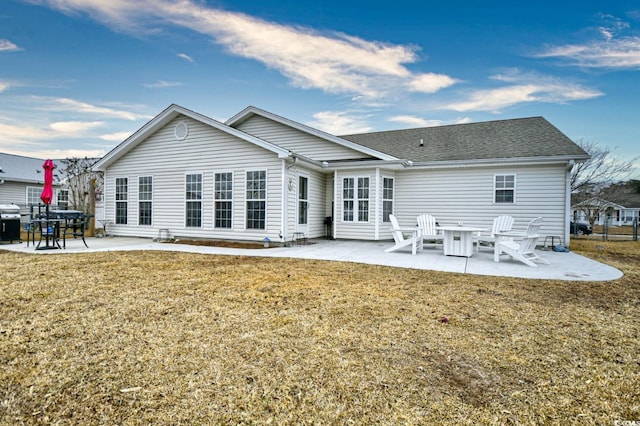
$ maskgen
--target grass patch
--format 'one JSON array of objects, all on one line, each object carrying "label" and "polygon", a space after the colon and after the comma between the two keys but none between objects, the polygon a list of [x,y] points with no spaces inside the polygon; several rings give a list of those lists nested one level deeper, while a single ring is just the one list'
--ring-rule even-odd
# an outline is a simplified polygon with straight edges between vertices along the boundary
[{"label": "grass patch", "polygon": [[487,424],[552,423],[609,424],[616,420],[640,420],[640,253],[637,242],[605,242],[581,240],[572,242],[572,250],[622,269],[626,276],[613,282],[575,282],[476,276],[336,262],[161,252],[113,252],[41,256],[0,251],[0,423],[129,424],[269,423],[278,424],[431,424],[436,423]]}]

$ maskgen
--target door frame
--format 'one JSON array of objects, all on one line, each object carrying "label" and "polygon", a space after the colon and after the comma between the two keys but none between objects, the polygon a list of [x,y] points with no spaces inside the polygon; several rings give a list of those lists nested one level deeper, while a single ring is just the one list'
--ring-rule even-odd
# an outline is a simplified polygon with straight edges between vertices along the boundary
[{"label": "door frame", "polygon": [[[296,208],[295,223],[296,232],[302,232],[305,236],[309,237],[309,215],[310,209],[309,192],[309,186],[310,179],[309,174],[302,172],[298,172],[297,176],[296,195]],[[301,204],[302,202],[306,203],[306,223],[300,223],[301,217]],[[302,182],[304,178],[305,191],[306,199],[299,197],[301,196]]]}]

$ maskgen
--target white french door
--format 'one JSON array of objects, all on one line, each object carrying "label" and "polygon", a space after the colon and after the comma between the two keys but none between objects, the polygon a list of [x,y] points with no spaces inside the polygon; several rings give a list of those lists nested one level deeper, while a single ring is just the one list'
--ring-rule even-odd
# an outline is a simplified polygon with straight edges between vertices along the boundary
[{"label": "white french door", "polygon": [[298,178],[297,192],[296,227],[296,232],[302,232],[305,236],[309,236],[309,186],[309,177],[304,175],[299,175]]}]

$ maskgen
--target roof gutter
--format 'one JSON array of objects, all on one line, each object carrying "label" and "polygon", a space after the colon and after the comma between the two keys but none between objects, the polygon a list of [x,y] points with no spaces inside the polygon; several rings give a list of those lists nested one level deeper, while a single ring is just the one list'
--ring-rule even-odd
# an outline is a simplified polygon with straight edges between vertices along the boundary
[{"label": "roof gutter", "polygon": [[460,168],[483,167],[498,165],[502,166],[507,165],[519,166],[537,164],[535,165],[575,163],[576,161],[581,162],[588,160],[589,157],[561,156],[548,156],[544,157],[525,157],[515,158],[485,159],[463,160],[432,161],[422,162],[413,162],[413,168],[431,168],[435,169],[446,168]]},{"label": "roof gutter", "polygon": [[404,159],[394,160],[382,160],[376,159],[374,160],[363,160],[341,161],[328,162],[326,161],[322,162],[322,168],[325,170],[363,169],[364,168],[379,167],[387,169],[404,169],[413,167],[415,163],[413,161]]}]

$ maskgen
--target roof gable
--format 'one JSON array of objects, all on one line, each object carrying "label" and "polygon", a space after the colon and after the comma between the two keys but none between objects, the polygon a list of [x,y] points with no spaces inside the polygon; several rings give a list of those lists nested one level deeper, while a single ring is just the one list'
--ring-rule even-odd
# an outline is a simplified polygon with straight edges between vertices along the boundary
[{"label": "roof gable", "polygon": [[589,158],[588,154],[555,127],[542,117],[525,118],[433,127],[428,127],[341,136],[343,138],[395,156],[416,162],[489,160],[514,158],[557,157],[565,157],[569,159],[585,160]]},{"label": "roof gable", "polygon": [[358,152],[370,157],[383,160],[398,160],[399,158],[379,150],[348,140],[336,136],[294,121],[252,106],[249,106],[242,111],[230,118],[224,123],[232,127],[237,127],[253,116],[257,115],[295,129],[338,145]]},{"label": "roof gable", "polygon": [[261,147],[278,155],[279,158],[287,158],[292,155],[289,151],[262,139],[252,136],[218,121],[175,104],[172,104],[108,153],[94,165],[94,169],[99,170],[103,170],[123,156],[143,141],[168,124],[179,115],[183,115],[251,143]]}]

